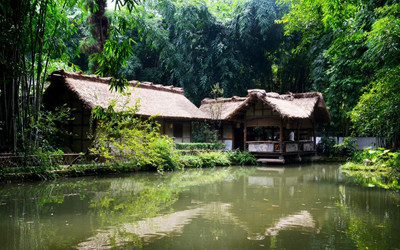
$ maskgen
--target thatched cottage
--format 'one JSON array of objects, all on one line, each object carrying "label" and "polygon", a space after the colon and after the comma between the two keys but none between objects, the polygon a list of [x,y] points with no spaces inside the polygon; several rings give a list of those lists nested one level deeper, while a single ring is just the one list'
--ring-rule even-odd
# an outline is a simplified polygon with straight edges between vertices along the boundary
[{"label": "thatched cottage", "polygon": [[203,121],[208,117],[183,95],[183,89],[170,86],[156,85],[150,82],[144,82],[130,81],[131,86],[126,89],[131,95],[122,95],[118,93],[109,91],[110,86],[109,82],[111,78],[102,78],[97,76],[83,75],[80,73],[70,73],[63,70],[53,71],[47,80],[51,83],[44,93],[44,103],[47,109],[53,109],[61,106],[65,104],[72,109],[72,114],[73,120],[69,121],[68,128],[72,135],[64,137],[65,145],[73,152],[86,152],[93,141],[88,137],[90,126],[90,118],[92,109],[97,106],[107,108],[112,100],[116,101],[115,107],[116,111],[135,105],[137,100],[139,100],[139,109],[136,115],[145,118],[152,116],[157,115],[156,119],[161,125],[161,132],[169,136],[174,137],[175,142],[191,142],[191,121]]},{"label": "thatched cottage", "polygon": [[207,114],[210,119],[222,120],[222,138],[227,145],[231,144],[233,148],[240,148],[243,150],[251,152],[261,157],[274,158],[279,158],[269,161],[284,162],[284,157],[289,156],[295,156],[299,158],[303,155],[314,154],[316,147],[316,129],[318,125],[330,122],[330,116],[321,93],[305,93],[280,95],[276,93],[267,93],[263,90],[258,89],[248,90],[248,97],[240,97],[209,99],[203,99],[200,110]]}]

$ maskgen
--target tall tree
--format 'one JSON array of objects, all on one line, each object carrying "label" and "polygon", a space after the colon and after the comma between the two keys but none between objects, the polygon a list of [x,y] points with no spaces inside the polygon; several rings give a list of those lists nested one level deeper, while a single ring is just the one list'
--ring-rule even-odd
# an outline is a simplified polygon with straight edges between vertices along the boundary
[{"label": "tall tree", "polygon": [[197,104],[204,98],[210,96],[211,89],[217,82],[224,89],[224,96],[241,95],[246,95],[246,89],[253,88],[265,88],[271,91],[280,91],[275,83],[271,67],[276,59],[274,51],[278,48],[283,36],[282,25],[273,22],[281,16],[281,9],[273,0],[251,1],[236,1],[230,6],[228,1],[219,1],[218,5],[213,5],[214,1],[181,1],[157,0],[144,2],[137,10],[137,14],[133,20],[137,24],[129,34],[136,42],[133,46],[134,54],[125,68],[120,71],[121,75],[131,79],[146,80],[181,86],[185,89],[185,95]]},{"label": "tall tree", "polygon": [[[2,34],[0,41],[0,152],[14,152],[21,151],[26,153],[35,150],[43,150],[43,141],[39,138],[42,133],[40,124],[44,118],[42,108],[42,95],[46,85],[45,80],[50,70],[61,67],[68,69],[72,69],[69,63],[70,55],[65,43],[76,32],[77,28],[68,16],[73,13],[72,9],[76,7],[84,10],[84,1],[70,0],[6,0],[0,2],[0,30]],[[99,5],[92,5],[93,12],[101,15],[97,18],[93,17],[92,21],[103,24],[95,33],[99,35],[99,48],[107,48],[107,53],[99,54],[98,59],[99,67],[104,73],[109,61],[116,62],[107,67],[122,65],[127,53],[131,51],[130,46],[123,46],[129,50],[122,50],[117,43],[104,41],[106,37],[105,28],[107,24],[100,12],[94,11]],[[130,12],[139,0],[116,0],[117,6],[125,6]],[[103,0],[98,0],[101,6],[105,6]],[[122,52],[114,55],[113,51]],[[124,44],[131,44],[125,40]]]},{"label": "tall tree", "polygon": [[364,58],[366,62],[364,66],[374,73],[372,80],[361,97],[357,105],[353,110],[351,114],[351,118],[354,124],[354,129],[357,134],[367,136],[375,135],[387,139],[388,144],[396,148],[400,147],[400,79],[400,3],[395,3],[385,5],[374,10],[377,16],[373,23],[370,31],[365,42],[367,49],[364,54]]},{"label": "tall tree", "polygon": [[350,113],[354,108],[368,83],[374,76],[374,70],[365,66],[364,54],[367,49],[366,41],[376,16],[374,9],[381,6],[384,2],[364,1],[335,1],[319,0],[315,1],[293,0],[284,0],[279,1],[289,7],[289,11],[280,21],[285,24],[285,35],[301,34],[302,41],[294,52],[300,53],[307,51],[310,63],[310,79],[315,89],[324,93],[332,117],[331,132],[336,135],[348,136],[351,131]]},{"label": "tall tree", "polygon": [[41,98],[45,83],[45,77],[52,62],[68,58],[62,38],[72,35],[75,28],[67,23],[67,9],[72,7],[76,2],[67,0],[60,1],[44,0],[31,1],[5,0],[0,3],[0,25],[1,29],[0,66],[0,151],[14,151],[18,149],[25,150],[40,143],[38,139],[39,132],[36,124],[41,120]]}]

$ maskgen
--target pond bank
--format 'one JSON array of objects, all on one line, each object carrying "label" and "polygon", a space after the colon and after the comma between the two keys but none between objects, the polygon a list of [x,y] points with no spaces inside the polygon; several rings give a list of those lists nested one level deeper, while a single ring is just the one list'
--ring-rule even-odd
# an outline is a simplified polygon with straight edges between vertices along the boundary
[{"label": "pond bank", "polygon": [[400,173],[391,167],[383,164],[379,165],[366,166],[363,164],[351,162],[347,162],[347,163],[341,166],[341,170],[346,174],[354,179],[355,182],[367,187],[376,187],[395,190],[400,190]]},{"label": "pond bank", "polygon": [[400,190],[400,151],[394,151],[383,148],[374,149],[370,148],[366,148],[362,151],[354,151],[349,161],[341,167],[342,171],[353,178],[356,182],[369,187],[376,187],[396,190]]},{"label": "pond bank", "polygon": [[190,168],[212,168],[218,166],[245,165],[255,165],[256,162],[254,157],[250,153],[234,151],[233,152],[217,151],[201,151],[197,152],[193,152],[190,154],[177,154],[177,158],[174,160],[179,167],[172,169],[167,165],[156,165],[139,166],[133,163],[112,162],[106,163],[93,162],[89,164],[71,164],[67,165],[55,164],[45,166],[25,167],[12,167],[0,168],[0,183],[4,182],[33,181],[38,181],[54,179],[66,177],[74,177],[100,175],[136,172],[141,171],[156,171],[160,172]]},{"label": "pond bank", "polygon": [[[59,178],[64,178],[101,175],[110,175],[124,173],[143,172],[145,171],[156,172],[158,167],[152,166],[144,167],[140,168],[128,163],[111,163],[107,164],[103,163],[93,163],[91,164],[83,164],[61,165],[42,167],[22,167],[4,168],[0,169],[0,183],[4,183],[30,181],[36,181],[51,180]],[[181,165],[180,169],[201,168],[212,168],[218,166],[243,165],[256,165],[255,159],[250,154],[246,153],[215,151],[192,154],[183,154],[179,156],[179,161]],[[302,159],[302,163],[314,163],[337,162],[342,162],[345,160],[340,157],[330,157],[316,156]],[[286,165],[276,165],[279,167],[283,167]]]}]

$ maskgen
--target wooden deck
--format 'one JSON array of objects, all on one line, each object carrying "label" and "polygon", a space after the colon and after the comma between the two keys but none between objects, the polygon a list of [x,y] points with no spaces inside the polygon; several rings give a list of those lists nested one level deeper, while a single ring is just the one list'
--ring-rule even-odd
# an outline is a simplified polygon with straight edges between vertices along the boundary
[{"label": "wooden deck", "polygon": [[278,163],[285,164],[285,160],[284,158],[280,159],[281,158],[276,159],[272,158],[261,158],[256,160],[258,161],[256,162],[265,163]]}]

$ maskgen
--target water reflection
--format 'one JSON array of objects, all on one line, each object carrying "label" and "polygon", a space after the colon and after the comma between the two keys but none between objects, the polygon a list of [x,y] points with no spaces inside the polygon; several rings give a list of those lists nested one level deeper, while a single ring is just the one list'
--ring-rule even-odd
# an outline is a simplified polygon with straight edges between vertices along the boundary
[{"label": "water reflection", "polygon": [[49,248],[54,249],[76,248],[81,249],[124,248],[129,247],[149,249],[250,249],[262,247],[273,249],[357,248],[394,249],[400,245],[400,197],[398,193],[382,190],[362,188],[351,184],[340,172],[337,165],[304,165],[274,168],[268,167],[200,170],[172,173],[162,176],[151,174],[137,174],[106,178],[80,178],[37,184],[7,185],[0,188],[0,241],[5,249]]}]

